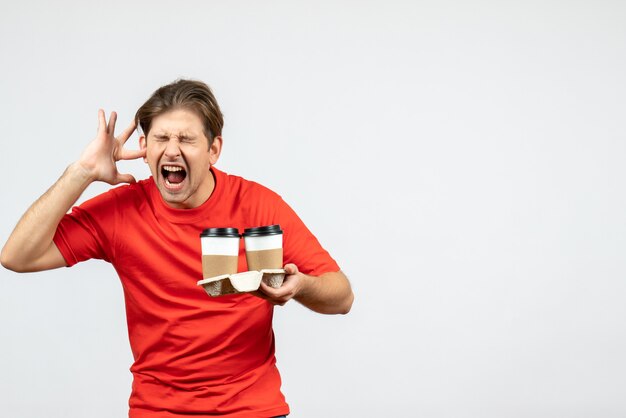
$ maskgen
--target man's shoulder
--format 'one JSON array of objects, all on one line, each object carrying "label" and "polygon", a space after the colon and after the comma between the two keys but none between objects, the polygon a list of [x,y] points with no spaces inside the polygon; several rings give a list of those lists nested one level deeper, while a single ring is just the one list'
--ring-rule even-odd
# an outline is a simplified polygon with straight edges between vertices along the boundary
[{"label": "man's shoulder", "polygon": [[227,184],[227,189],[233,194],[239,197],[244,197],[247,199],[281,199],[280,195],[268,187],[256,181],[250,180],[241,176],[231,174],[224,172],[220,172],[222,176],[222,180]]},{"label": "man's shoulder", "polygon": [[150,189],[153,183],[151,178],[149,179],[141,180],[135,183],[130,184],[126,184],[112,188],[86,201],[80,206],[92,207],[102,205],[108,206],[113,204],[120,205],[145,202],[150,197]]},{"label": "man's shoulder", "polygon": [[154,183],[151,177],[147,179],[141,180],[134,183],[126,184],[110,189],[108,193],[110,193],[118,199],[124,200],[143,199],[147,198],[150,194],[150,190]]}]

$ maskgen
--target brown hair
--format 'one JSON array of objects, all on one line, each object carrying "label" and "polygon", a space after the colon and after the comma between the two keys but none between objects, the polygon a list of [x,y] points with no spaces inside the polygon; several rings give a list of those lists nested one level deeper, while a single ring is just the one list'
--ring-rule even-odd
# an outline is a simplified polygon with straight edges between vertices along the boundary
[{"label": "brown hair", "polygon": [[152,95],[136,112],[135,120],[147,138],[153,118],[169,111],[182,108],[193,111],[202,119],[205,135],[209,140],[210,147],[214,137],[221,135],[223,124],[223,116],[216,100],[210,88],[204,82],[185,79],[179,79],[156,90]]}]

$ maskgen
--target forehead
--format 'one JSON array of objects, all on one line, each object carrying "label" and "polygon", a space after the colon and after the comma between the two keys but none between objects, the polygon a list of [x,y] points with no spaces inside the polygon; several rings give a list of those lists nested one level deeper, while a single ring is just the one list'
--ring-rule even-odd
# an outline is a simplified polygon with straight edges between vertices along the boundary
[{"label": "forehead", "polygon": [[159,135],[157,134],[180,135],[184,134],[189,135],[203,135],[203,127],[201,119],[195,112],[184,109],[175,109],[156,116],[152,121],[150,129],[150,134]]}]

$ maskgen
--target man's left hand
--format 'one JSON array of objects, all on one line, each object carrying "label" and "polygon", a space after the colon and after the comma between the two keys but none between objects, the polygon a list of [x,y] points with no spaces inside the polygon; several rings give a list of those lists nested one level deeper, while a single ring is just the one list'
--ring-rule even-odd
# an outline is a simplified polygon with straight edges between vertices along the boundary
[{"label": "man's left hand", "polygon": [[300,272],[295,264],[287,264],[284,266],[285,274],[285,278],[281,287],[279,288],[272,288],[263,282],[262,281],[258,292],[256,292],[257,296],[264,298],[273,304],[282,306],[297,295],[301,288],[306,277]]}]

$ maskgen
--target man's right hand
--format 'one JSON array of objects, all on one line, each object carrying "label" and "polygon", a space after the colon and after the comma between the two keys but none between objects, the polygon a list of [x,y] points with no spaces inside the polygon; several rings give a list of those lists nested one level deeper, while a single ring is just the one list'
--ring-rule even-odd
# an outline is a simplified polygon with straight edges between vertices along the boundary
[{"label": "man's right hand", "polygon": [[124,149],[124,145],[134,131],[136,127],[134,119],[129,126],[117,138],[114,136],[117,117],[116,112],[112,112],[107,123],[104,111],[101,108],[98,112],[99,125],[96,138],[88,145],[77,162],[77,165],[83,169],[88,177],[91,181],[103,181],[113,185],[121,183],[131,183],[136,181],[131,174],[119,174],[116,163],[120,160],[130,160],[145,157],[145,150],[130,150]]},{"label": "man's right hand", "polygon": [[114,135],[117,114],[112,112],[108,125],[103,110],[99,110],[99,125],[96,138],[88,145],[78,160],[67,168],[59,180],[30,207],[21,218],[2,250],[0,261],[4,267],[18,272],[39,271],[65,266],[66,262],[54,243],[53,238],[60,221],[92,181],[103,181],[113,185],[125,182],[135,182],[134,176],[127,174],[120,174],[117,169],[116,161],[135,159],[145,156],[145,150],[130,151],[124,149],[124,145],[135,129],[134,121],[117,139]]}]

